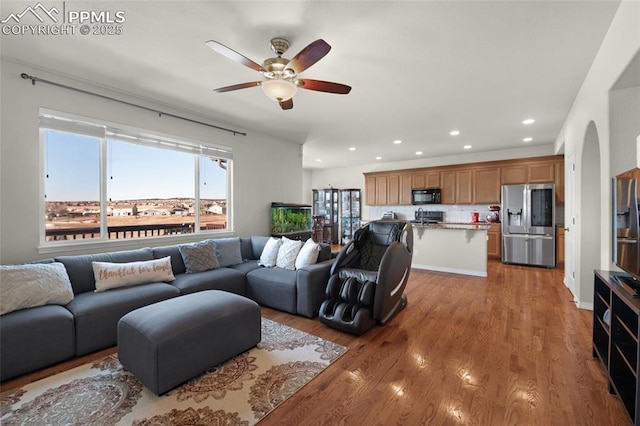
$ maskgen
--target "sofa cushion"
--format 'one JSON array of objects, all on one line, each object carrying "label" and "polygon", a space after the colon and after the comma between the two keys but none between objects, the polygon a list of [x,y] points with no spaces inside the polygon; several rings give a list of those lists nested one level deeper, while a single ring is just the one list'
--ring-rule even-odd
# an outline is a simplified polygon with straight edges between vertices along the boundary
[{"label": "sofa cushion", "polygon": [[260,268],[250,272],[246,275],[247,281],[247,296],[260,304],[284,311],[297,314],[297,292],[296,288],[297,278],[296,271],[277,268]]},{"label": "sofa cushion", "polygon": [[291,270],[295,270],[295,262],[298,254],[302,246],[302,242],[298,240],[291,240],[283,236],[282,238],[282,242],[279,248],[276,262],[276,266],[280,268]]},{"label": "sofa cushion", "polygon": [[279,238],[270,237],[265,245],[259,258],[259,265],[264,266],[270,268],[276,266],[277,258],[279,249],[283,241]]},{"label": "sofa cushion", "polygon": [[243,263],[231,266],[230,268],[237,270],[245,274],[245,275],[250,272],[256,269],[261,268],[260,264],[259,266],[257,260],[245,260]]},{"label": "sofa cushion", "polygon": [[318,256],[317,263],[323,262],[331,259],[332,257],[331,249],[331,245],[323,243],[320,243],[320,252]]},{"label": "sofa cushion", "polygon": [[135,309],[163,300],[179,296],[181,292],[171,284],[163,283],[151,283],[130,287],[117,288],[104,292],[86,292],[78,295],[65,307],[74,314],[75,322],[75,334],[76,338],[75,355],[80,356],[102,349],[116,345],[116,337],[117,323],[122,316]]},{"label": "sofa cushion", "polygon": [[171,284],[177,288],[183,294],[187,294],[205,290],[222,290],[227,291],[241,295],[246,295],[246,281],[245,274],[241,271],[230,268],[219,268],[217,269],[201,272],[194,274],[185,274],[177,275],[175,280]]},{"label": "sofa cushion", "polygon": [[73,357],[75,353],[75,344],[74,317],[70,311],[59,305],[47,305],[38,307],[11,312],[3,316],[0,325],[0,381],[5,381],[23,374],[46,367],[64,361]]},{"label": "sofa cushion", "polygon": [[215,248],[212,240],[205,240],[197,243],[185,244],[179,245],[179,250],[186,268],[186,274],[206,271],[209,270],[219,268],[220,264],[215,254]]},{"label": "sofa cushion", "polygon": [[151,248],[141,248],[143,249],[129,250],[125,251],[85,255],[58,256],[55,260],[64,264],[68,274],[75,295],[87,292],[93,292],[95,289],[95,281],[92,266],[92,261],[120,263],[149,260],[153,260],[153,254]]},{"label": "sofa cushion", "polygon": [[240,238],[236,237],[232,238],[216,239],[213,242],[215,249],[215,254],[221,267],[225,267],[242,263],[243,259],[241,249],[241,243]]},{"label": "sofa cushion", "polygon": [[252,238],[250,237],[242,237],[240,238],[241,248],[241,255],[243,260],[250,259],[256,259],[260,256],[254,256],[252,242]]},{"label": "sofa cushion", "polygon": [[296,258],[295,263],[295,269],[300,269],[305,267],[316,263],[321,249],[320,245],[316,243],[311,239],[308,239],[302,247]]},{"label": "sofa cushion", "polygon": [[92,262],[96,284],[96,292],[104,291],[114,288],[136,285],[154,282],[172,282],[175,278],[173,274],[169,255],[164,258],[138,262],[119,263],[101,262]]},{"label": "sofa cushion", "polygon": [[248,258],[258,260],[260,258],[265,246],[271,237],[261,236],[251,236],[250,238],[253,252],[252,256]]},{"label": "sofa cushion", "polygon": [[49,263],[45,264],[7,265],[0,266],[0,315],[22,309],[52,304],[64,305],[71,301],[74,296],[67,272],[64,265],[60,263]]},{"label": "sofa cushion", "polygon": [[165,256],[170,256],[172,269],[174,275],[182,274],[186,273],[186,268],[183,261],[178,245],[173,245],[169,246],[156,247],[152,248],[153,257],[157,259],[167,257]]}]

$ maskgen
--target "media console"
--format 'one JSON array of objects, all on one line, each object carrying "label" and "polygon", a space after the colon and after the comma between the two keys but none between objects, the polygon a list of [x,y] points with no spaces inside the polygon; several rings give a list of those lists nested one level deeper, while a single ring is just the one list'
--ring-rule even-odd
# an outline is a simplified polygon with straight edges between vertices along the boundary
[{"label": "media console", "polygon": [[638,378],[639,364],[639,335],[640,299],[633,297],[631,289],[620,284],[619,276],[625,276],[624,273],[596,270],[594,280],[593,339],[593,356],[599,358],[608,374],[609,382],[609,392],[618,395],[633,424],[640,425],[639,384]]}]

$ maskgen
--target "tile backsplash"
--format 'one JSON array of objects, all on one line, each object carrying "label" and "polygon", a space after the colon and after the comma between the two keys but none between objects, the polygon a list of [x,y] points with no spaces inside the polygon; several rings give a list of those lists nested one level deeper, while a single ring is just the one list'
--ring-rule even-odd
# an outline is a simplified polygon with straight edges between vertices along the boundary
[{"label": "tile backsplash", "polygon": [[407,220],[413,220],[415,217],[415,212],[420,206],[425,211],[440,211],[444,212],[444,222],[460,222],[462,223],[471,222],[472,212],[479,212],[480,220],[484,221],[489,213],[488,205],[485,204],[481,205],[443,205],[403,206],[370,206],[369,211],[370,219],[380,219],[385,211],[393,211],[398,219]]},{"label": "tile backsplash", "polygon": [[[383,213],[389,211],[393,211],[400,220],[413,220],[415,217],[415,212],[420,206],[425,211],[440,211],[444,212],[444,222],[451,222],[464,223],[471,222],[472,212],[478,212],[480,221],[485,221],[487,216],[490,212],[487,204],[480,205],[430,205],[416,206],[412,205],[406,206],[369,206],[369,220],[378,219],[382,218]],[[556,205],[556,224],[561,225],[564,223],[564,205]]]}]

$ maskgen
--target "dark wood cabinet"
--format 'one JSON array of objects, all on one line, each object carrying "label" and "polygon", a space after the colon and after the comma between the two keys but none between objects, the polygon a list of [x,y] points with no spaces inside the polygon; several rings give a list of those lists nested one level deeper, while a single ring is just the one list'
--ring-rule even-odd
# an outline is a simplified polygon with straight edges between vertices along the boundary
[{"label": "dark wood cabinet", "polygon": [[609,391],[616,394],[620,399],[633,424],[640,425],[639,395],[638,382],[639,352],[639,327],[640,301],[632,297],[630,292],[621,285],[617,277],[625,274],[596,270],[594,281],[593,338],[593,356],[599,358],[609,377]]},{"label": "dark wood cabinet", "polygon": [[322,241],[328,244],[338,244],[339,240],[338,227],[339,197],[339,190],[334,188],[327,189],[321,189],[313,190],[313,217],[323,217],[323,224]]},{"label": "dark wood cabinet", "polygon": [[352,239],[355,232],[360,226],[361,222],[361,202],[360,195],[361,191],[358,189],[340,189],[340,214],[341,222],[340,226],[341,238],[340,244],[345,244]]}]

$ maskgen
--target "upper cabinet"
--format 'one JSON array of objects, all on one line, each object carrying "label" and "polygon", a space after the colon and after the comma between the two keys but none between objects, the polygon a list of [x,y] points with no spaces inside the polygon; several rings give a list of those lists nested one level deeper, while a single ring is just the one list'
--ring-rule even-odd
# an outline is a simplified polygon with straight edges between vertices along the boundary
[{"label": "upper cabinet", "polygon": [[522,184],[527,183],[528,175],[528,169],[526,165],[522,164],[520,165],[516,165],[503,167],[501,177],[501,183],[505,185],[514,184]]},{"label": "upper cabinet", "polygon": [[456,204],[456,175],[455,171],[443,171],[441,174],[441,204]]},{"label": "upper cabinet", "polygon": [[426,184],[425,188],[441,188],[441,172],[439,171],[434,171],[430,172],[426,172]]},{"label": "upper cabinet", "polygon": [[458,170],[455,172],[456,204],[471,204],[473,201],[473,177],[472,170],[468,169],[469,170]]},{"label": "upper cabinet", "polygon": [[426,188],[427,186],[426,174],[424,173],[416,173],[409,175],[412,181],[411,185],[412,189],[419,189]]},{"label": "upper cabinet", "polygon": [[555,163],[540,163],[538,164],[530,164],[528,167],[528,183],[547,183],[554,182],[555,168]]},{"label": "upper cabinet", "polygon": [[501,185],[500,181],[501,171],[499,167],[492,167],[494,168],[478,169],[473,171],[473,204],[495,204],[500,203],[501,194],[500,193]]},{"label": "upper cabinet", "polygon": [[367,205],[411,205],[411,189],[426,188],[441,188],[441,204],[500,204],[500,185],[511,184],[554,182],[556,187],[556,203],[564,204],[564,156],[553,156],[528,158],[427,168],[365,173],[365,193]]}]

